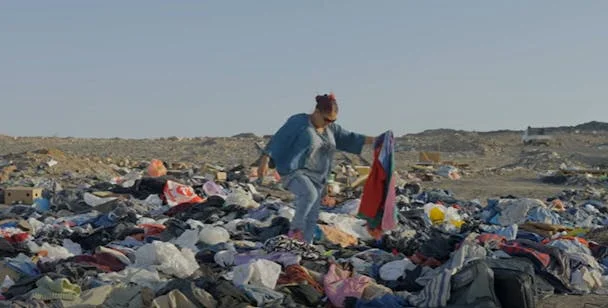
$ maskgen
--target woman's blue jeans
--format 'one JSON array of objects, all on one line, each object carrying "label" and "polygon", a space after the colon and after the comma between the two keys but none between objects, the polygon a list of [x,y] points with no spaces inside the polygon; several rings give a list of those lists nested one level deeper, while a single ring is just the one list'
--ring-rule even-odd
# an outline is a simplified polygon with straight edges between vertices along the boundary
[{"label": "woman's blue jeans", "polygon": [[322,199],[324,195],[323,186],[315,183],[307,176],[304,174],[296,174],[288,181],[286,188],[295,195],[295,215],[291,223],[290,230],[299,230],[303,232],[304,240],[309,243],[312,243],[318,219]]}]

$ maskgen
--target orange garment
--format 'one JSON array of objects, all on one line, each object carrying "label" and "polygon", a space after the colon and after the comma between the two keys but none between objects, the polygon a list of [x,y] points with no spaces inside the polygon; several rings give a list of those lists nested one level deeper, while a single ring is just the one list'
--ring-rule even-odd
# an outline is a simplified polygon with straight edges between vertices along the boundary
[{"label": "orange garment", "polygon": [[152,236],[157,235],[164,231],[166,228],[167,227],[161,224],[142,224],[137,227],[142,228],[143,228],[146,236]]}]

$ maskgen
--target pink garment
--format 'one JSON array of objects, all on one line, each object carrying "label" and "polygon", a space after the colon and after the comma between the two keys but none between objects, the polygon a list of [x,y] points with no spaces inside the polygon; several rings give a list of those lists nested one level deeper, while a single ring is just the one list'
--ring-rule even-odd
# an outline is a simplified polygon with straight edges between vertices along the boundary
[{"label": "pink garment", "polygon": [[220,186],[216,183],[212,181],[208,181],[202,186],[203,190],[208,197],[213,196],[219,196],[224,198],[228,197],[224,191],[221,186]]},{"label": "pink garment", "polygon": [[338,308],[344,307],[344,301],[346,297],[350,297],[361,298],[364,290],[373,280],[369,277],[355,273],[351,276],[351,272],[340,269],[336,264],[331,264],[328,272],[325,276],[323,282],[326,295],[334,306]]},{"label": "pink garment", "polygon": [[385,200],[384,211],[382,219],[381,227],[383,231],[389,231],[394,229],[397,227],[397,223],[395,209],[396,203],[395,180],[395,176],[393,175],[390,182],[388,192]]}]

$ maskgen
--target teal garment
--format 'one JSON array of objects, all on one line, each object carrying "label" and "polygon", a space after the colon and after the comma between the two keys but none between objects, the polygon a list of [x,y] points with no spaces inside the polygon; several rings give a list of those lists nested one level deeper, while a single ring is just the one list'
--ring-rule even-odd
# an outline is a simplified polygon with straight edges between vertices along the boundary
[{"label": "teal garment", "polygon": [[304,113],[292,115],[274,135],[266,147],[264,152],[274,160],[278,174],[285,178],[297,171],[301,171],[317,184],[325,184],[328,175],[332,168],[333,159],[336,151],[343,151],[355,154],[360,154],[365,143],[365,136],[343,129],[340,125],[333,123],[328,126],[324,133],[318,133],[310,121],[310,116]]}]

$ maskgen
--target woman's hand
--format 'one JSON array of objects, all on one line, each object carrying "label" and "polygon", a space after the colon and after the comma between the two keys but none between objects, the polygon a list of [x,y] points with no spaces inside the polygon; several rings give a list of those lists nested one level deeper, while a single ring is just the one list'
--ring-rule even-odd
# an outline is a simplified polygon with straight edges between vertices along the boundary
[{"label": "woman's hand", "polygon": [[261,184],[268,170],[269,156],[265,155],[263,155],[260,161],[260,165],[258,167],[258,180]]}]

